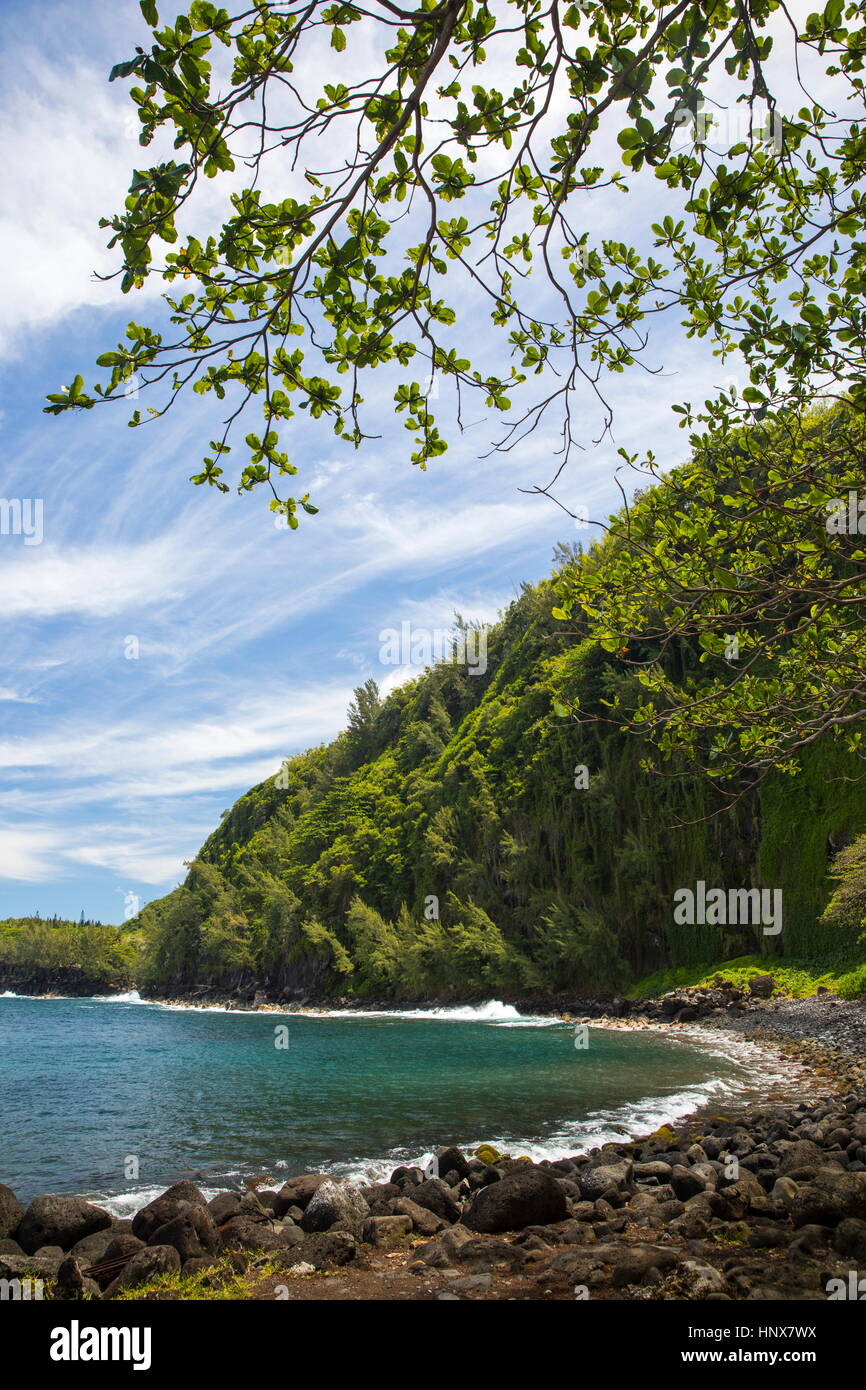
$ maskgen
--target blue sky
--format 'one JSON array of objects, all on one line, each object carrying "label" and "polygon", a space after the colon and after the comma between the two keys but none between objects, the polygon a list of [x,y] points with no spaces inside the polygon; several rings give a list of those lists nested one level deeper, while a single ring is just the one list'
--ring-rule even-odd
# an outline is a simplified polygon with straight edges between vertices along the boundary
[{"label": "blue sky", "polygon": [[[455,611],[489,621],[527,581],[549,573],[553,544],[583,537],[553,504],[518,491],[550,477],[555,438],[541,433],[512,453],[479,459],[490,438],[482,421],[424,473],[410,467],[402,420],[391,413],[387,391],[373,401],[382,438],[358,453],[304,424],[287,441],[321,513],[292,534],[277,529],[262,495],[216,495],[188,484],[217,413],[197,397],[146,429],[127,430],[125,404],[56,419],[42,414],[43,398],[81,372],[90,384],[95,357],[118,341],[129,318],[157,316],[160,301],[152,294],[147,307],[92,279],[93,270],[115,269],[96,220],[120,207],[133,165],[142,162],[122,84],[107,85],[107,70],[146,38],[135,0],[77,0],[76,6],[41,0],[39,5],[4,4],[4,206],[0,214],[0,410],[4,444],[0,496],[43,499],[43,542],[26,546],[23,536],[0,536],[0,916],[34,912],[120,921],[130,893],[144,903],[181,880],[184,866],[236,796],[277,769],[283,757],[330,738],[342,727],[353,687],[372,674],[387,690],[409,673],[379,664],[379,632],[407,620],[423,628],[449,627]],[[559,489],[564,502],[601,519],[618,504],[613,475],[618,445],[678,461],[685,443],[669,404],[702,396],[733,376],[666,323],[653,343],[663,375],[616,378],[614,439],[594,448],[599,411],[589,396],[578,404],[587,442]],[[599,193],[593,225],[614,224],[625,208],[621,195]]]}]

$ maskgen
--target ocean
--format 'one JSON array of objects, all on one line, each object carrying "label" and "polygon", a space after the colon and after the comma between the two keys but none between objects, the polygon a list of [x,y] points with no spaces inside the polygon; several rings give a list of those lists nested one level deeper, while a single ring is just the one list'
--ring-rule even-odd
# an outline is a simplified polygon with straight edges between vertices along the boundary
[{"label": "ocean", "polygon": [[285,1013],[191,1008],[143,1002],[134,993],[109,999],[0,997],[0,1179],[25,1201],[40,1193],[80,1194],[104,1203],[119,1215],[128,1215],[179,1177],[194,1177],[208,1194],[265,1173],[276,1186],[289,1176],[314,1169],[382,1181],[398,1163],[428,1162],[437,1146],[455,1143],[470,1151],[483,1142],[536,1159],[571,1156],[593,1145],[645,1133],[709,1104],[718,1112],[787,1083],[779,1061],[749,1042],[724,1036],[590,1028],[586,1048],[576,1047],[574,1025],[546,1017],[526,1016],[495,1000],[478,1006],[431,1011]]}]

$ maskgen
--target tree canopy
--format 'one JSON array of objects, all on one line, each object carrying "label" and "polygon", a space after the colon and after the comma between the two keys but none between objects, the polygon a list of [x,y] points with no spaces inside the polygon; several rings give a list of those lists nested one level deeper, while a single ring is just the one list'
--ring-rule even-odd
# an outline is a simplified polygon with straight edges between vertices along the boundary
[{"label": "tree canopy", "polygon": [[[245,455],[233,478],[244,492],[263,485],[292,528],[315,506],[306,490],[287,496],[287,478],[299,471],[291,421],[319,419],[351,447],[371,436],[367,384],[378,369],[412,438],[411,461],[422,468],[442,452],[475,395],[502,418],[492,446],[511,451],[539,424],[557,422],[563,467],[586,425],[575,426],[576,392],[589,386],[601,405],[600,430],[611,424],[604,377],[638,366],[652,372],[649,325],[666,313],[723,358],[738,354],[750,385],[685,413],[690,420],[752,420],[823,388],[863,403],[865,244],[861,234],[865,141],[862,132],[863,3],[829,0],[823,9],[799,18],[780,0],[423,0],[415,9],[387,0],[362,3],[249,1],[236,12],[197,0],[171,23],[161,22],[156,0],[140,0],[153,41],[116,65],[110,78],[131,80],[143,149],[168,136],[178,155],[134,170],[125,208],[102,221],[119,256],[120,290],[128,294],[155,277],[164,283],[170,326],[130,322],[124,341],[97,359],[107,376],[88,391],[80,374],[45,407],[56,414],[122,397],[134,377],[149,404],[129,424],[161,416],[188,390],[227,401],[225,420],[192,481],[228,491],[227,457],[246,416]],[[593,235],[597,196],[602,189],[626,194],[615,233]],[[206,180],[227,183],[226,217],[202,231]],[[824,103],[828,78],[835,84],[833,110]]]},{"label": "tree canopy", "polygon": [[863,779],[866,674],[862,660],[866,630],[866,430],[862,411],[841,403],[806,414],[795,411],[745,427],[717,428],[694,439],[694,457],[679,469],[655,472],[655,484],[609,521],[606,537],[581,564],[567,567],[560,580],[559,620],[577,619],[580,636],[590,634],[634,671],[638,680],[599,711],[560,707],[560,714],[603,720],[642,734],[650,746],[645,765],[678,777],[672,758],[703,766],[720,788],[720,806],[774,769],[798,772],[804,750],[831,731],[851,755],[849,777]]},{"label": "tree canopy", "polygon": [[[242,796],[202,846],[183,886],[145,908],[126,928],[140,943],[140,979],[169,993],[205,988],[347,993],[357,998],[523,997],[535,990],[615,989],[660,965],[691,967],[749,953],[789,960],[850,953],[858,996],[866,978],[856,939],[863,930],[863,840],[854,861],[858,875],[823,921],[829,846],[839,847],[866,816],[866,781],[845,780],[845,750],[824,736],[802,751],[803,773],[795,784],[773,772],[718,818],[713,817],[714,785],[697,773],[659,781],[640,766],[648,741],[602,720],[573,724],[552,715],[557,703],[591,712],[638,684],[628,663],[591,640],[575,644],[554,616],[550,582],[525,590],[488,632],[488,669],[472,677],[458,661],[442,660],[366,709],[366,754],[348,730],[329,745],[287,760],[282,770]],[[784,893],[784,936],[767,936],[756,924],[680,925],[671,912],[676,890],[699,880],[731,886],[772,884]]]}]

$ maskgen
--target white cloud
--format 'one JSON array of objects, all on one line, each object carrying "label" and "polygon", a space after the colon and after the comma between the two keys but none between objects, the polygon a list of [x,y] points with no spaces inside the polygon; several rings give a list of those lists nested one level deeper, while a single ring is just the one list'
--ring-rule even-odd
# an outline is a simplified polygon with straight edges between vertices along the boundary
[{"label": "white cloud", "polygon": [[121,546],[61,547],[46,543],[38,551],[19,548],[16,554],[0,557],[0,586],[4,593],[3,617],[7,620],[17,618],[47,618],[65,614],[105,618],[178,597],[196,569],[197,559],[170,535],[137,545]]},{"label": "white cloud", "polygon": [[38,882],[48,879],[57,872],[57,853],[63,837],[57,832],[36,827],[25,830],[9,828],[0,826],[0,878],[26,882]]},{"label": "white cloud", "polygon": [[[29,829],[0,828],[0,878],[31,882],[55,880],[83,866],[146,885],[165,886],[183,876],[183,861],[192,857],[217,820],[212,801],[220,793],[228,805],[243,791],[277,772],[282,758],[332,737],[344,722],[351,688],[338,685],[293,689],[271,687],[253,699],[238,700],[227,716],[173,718],[152,709],[146,719],[103,725],[95,718],[88,726],[73,720],[0,745],[0,765],[14,771],[19,785],[9,788],[5,805],[33,818]],[[105,819],[107,805],[113,808],[111,819]]]},{"label": "white cloud", "polygon": [[186,872],[181,854],[176,847],[157,848],[149,849],[139,835],[126,841],[114,842],[100,838],[95,844],[79,844],[66,852],[66,860],[93,868],[107,869],[121,879],[127,879],[137,884],[162,885],[181,880]]},{"label": "white cloud", "polygon": [[[136,719],[110,725],[71,719],[28,737],[0,742],[0,766],[28,770],[51,768],[55,779],[79,778],[106,779],[114,793],[133,798],[212,787],[228,787],[250,775],[252,755],[268,753],[271,760],[328,738],[342,725],[351,690],[342,684],[302,689],[276,688],[236,701],[229,711],[214,712],[212,718],[167,717],[165,712],[155,708],[147,722]],[[258,757],[254,768],[276,767]]]},{"label": "white cloud", "polygon": [[0,218],[0,288],[4,309],[0,340],[0,355],[7,356],[22,346],[25,334],[50,325],[75,308],[117,304],[118,284],[94,279],[94,270],[104,274],[117,270],[117,257],[105,251],[106,233],[97,228],[98,219],[122,206],[139,147],[126,128],[120,93],[107,93],[104,71],[79,65],[66,72],[47,63],[37,49],[20,43],[15,49],[15,81],[6,82],[0,153],[3,162],[5,215]]}]

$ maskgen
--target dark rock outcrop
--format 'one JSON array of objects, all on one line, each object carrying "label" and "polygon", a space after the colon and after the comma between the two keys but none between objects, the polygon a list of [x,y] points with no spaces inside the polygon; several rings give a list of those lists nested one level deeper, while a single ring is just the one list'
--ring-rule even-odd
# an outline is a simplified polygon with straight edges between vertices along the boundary
[{"label": "dark rock outcrop", "polygon": [[521,1229],[530,1225],[541,1225],[562,1220],[568,1215],[566,1196],[557,1180],[547,1170],[534,1166],[527,1165],[505,1176],[501,1181],[481,1189],[474,1197],[468,1213],[463,1219],[464,1224],[472,1231],[494,1233]]},{"label": "dark rock outcrop", "polygon": [[17,1241],[29,1255],[45,1245],[56,1245],[66,1252],[85,1237],[112,1226],[112,1218],[109,1212],[80,1198],[48,1195],[34,1198],[22,1216],[17,1233]]}]

